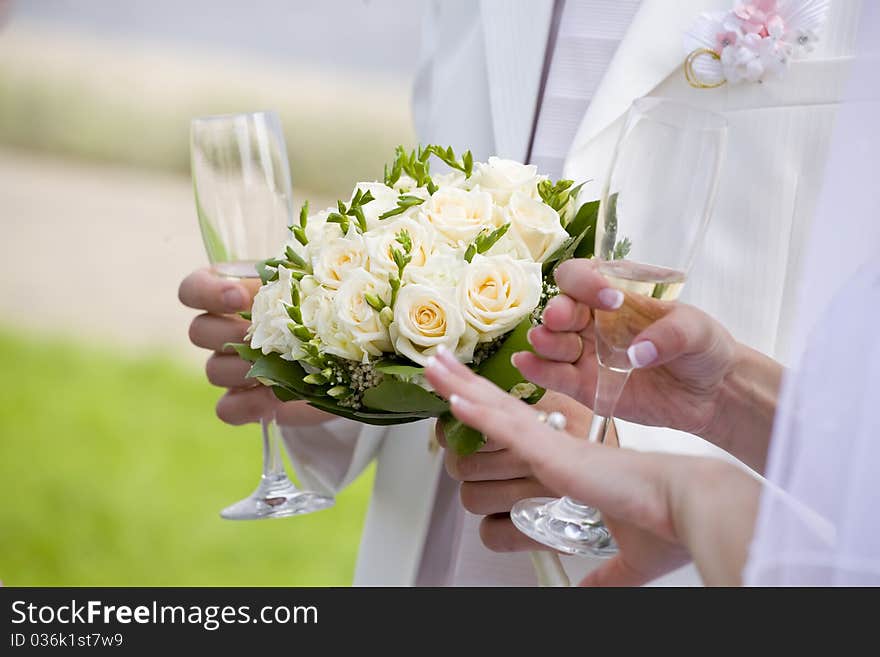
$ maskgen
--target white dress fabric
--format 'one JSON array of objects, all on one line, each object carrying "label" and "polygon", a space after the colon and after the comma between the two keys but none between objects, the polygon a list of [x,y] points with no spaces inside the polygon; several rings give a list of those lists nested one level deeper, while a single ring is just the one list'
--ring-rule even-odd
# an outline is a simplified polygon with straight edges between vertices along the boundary
[{"label": "white dress fabric", "polygon": [[850,83],[849,101],[840,112],[801,289],[793,347],[802,354],[785,381],[770,454],[767,480],[743,581],[750,585],[880,585],[880,347],[880,190],[875,181],[880,166],[880,133],[876,125],[880,110],[880,62],[877,55],[880,38],[880,4],[866,2],[861,24],[862,50]]}]

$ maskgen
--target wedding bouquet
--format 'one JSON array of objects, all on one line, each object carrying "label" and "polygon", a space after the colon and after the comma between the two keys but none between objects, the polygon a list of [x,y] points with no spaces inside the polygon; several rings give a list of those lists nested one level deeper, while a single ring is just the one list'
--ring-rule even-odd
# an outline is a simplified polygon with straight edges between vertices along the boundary
[{"label": "wedding bouquet", "polygon": [[[580,187],[569,180],[550,181],[532,166],[494,157],[485,163],[475,163],[469,150],[459,159],[451,149],[431,145],[408,152],[400,146],[382,181],[357,183],[349,200],[311,215],[306,202],[280,256],[258,265],[263,284],[253,302],[246,344],[234,345],[241,357],[254,363],[248,375],[271,387],[282,401],[301,400],[338,416],[376,425],[407,423],[434,416],[442,419],[449,445],[460,453],[471,453],[483,443],[480,434],[456,421],[448,411],[448,403],[432,392],[423,375],[423,367],[440,346],[449,349],[463,363],[512,394],[534,404],[544,392],[526,381],[509,360],[514,352],[530,349],[525,334],[539,319],[546,302],[557,292],[552,277],[553,266],[570,257],[592,257],[598,202],[575,203]],[[433,175],[429,166],[433,157],[447,165],[447,172]]]}]

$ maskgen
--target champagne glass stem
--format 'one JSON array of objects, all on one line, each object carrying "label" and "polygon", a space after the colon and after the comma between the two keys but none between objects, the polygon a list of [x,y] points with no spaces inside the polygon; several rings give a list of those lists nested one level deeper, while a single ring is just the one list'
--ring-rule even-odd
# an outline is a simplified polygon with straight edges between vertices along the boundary
[{"label": "champagne glass stem", "polygon": [[273,417],[265,417],[261,420],[263,455],[263,478],[273,481],[277,481],[281,477],[285,477],[286,475],[280,451],[279,442],[279,431],[277,423]]},{"label": "champagne glass stem", "polygon": [[531,551],[530,556],[537,578],[538,585],[541,587],[570,587],[571,583],[563,567],[559,556],[556,552],[542,551]]},{"label": "champagne glass stem", "polygon": [[620,370],[599,365],[597,379],[597,385],[593,410],[593,416],[588,436],[589,442],[603,444],[605,440],[608,430],[611,425],[615,408],[630,374],[630,370]]}]

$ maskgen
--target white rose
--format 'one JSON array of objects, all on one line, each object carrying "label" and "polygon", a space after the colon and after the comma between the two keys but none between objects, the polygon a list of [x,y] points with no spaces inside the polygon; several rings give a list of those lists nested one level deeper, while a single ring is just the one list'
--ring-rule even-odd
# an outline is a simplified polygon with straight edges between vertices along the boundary
[{"label": "white rose", "polygon": [[396,275],[398,267],[393,258],[392,249],[402,249],[402,245],[396,240],[401,231],[406,230],[412,242],[411,261],[407,267],[424,265],[433,249],[433,232],[426,226],[410,218],[396,219],[389,218],[380,223],[379,228],[371,230],[364,234],[364,238],[368,259],[368,267],[370,272],[387,278],[391,273]]},{"label": "white rose", "polygon": [[421,207],[420,220],[432,228],[450,244],[456,246],[469,244],[484,228],[497,228],[499,217],[496,213],[491,195],[482,191],[468,191],[452,188],[438,190]]},{"label": "white rose", "polygon": [[539,179],[536,165],[525,165],[515,161],[496,157],[490,157],[487,163],[477,163],[473,178],[475,183],[480,189],[491,193],[496,203],[506,204],[513,192],[520,191],[532,197],[537,197],[537,186]]},{"label": "white rose", "polygon": [[394,309],[394,320],[390,327],[390,336],[395,349],[398,353],[421,365],[425,365],[429,357],[436,353],[438,347],[442,345],[454,352],[459,361],[466,362],[472,360],[477,336],[476,332],[468,327],[450,292],[418,284],[404,285],[398,294]]},{"label": "white rose", "polygon": [[315,278],[321,284],[331,289],[337,289],[342,283],[347,273],[353,270],[364,268],[366,264],[366,248],[362,237],[353,226],[350,226],[348,234],[343,237],[336,237],[323,242],[309,242],[309,252]]},{"label": "white rose", "polygon": [[[382,214],[397,207],[397,201],[400,195],[399,191],[387,186],[381,182],[358,182],[349,201],[349,204],[358,190],[365,192],[370,191],[373,197],[373,200],[361,206],[367,223],[368,231],[382,224],[377,218]],[[352,221],[357,221],[352,217]]]},{"label": "white rose", "polygon": [[289,328],[290,318],[286,309],[292,302],[291,292],[293,283],[291,272],[282,266],[278,266],[278,279],[261,287],[255,296],[251,312],[252,322],[247,333],[252,348],[261,350],[263,354],[277,353],[287,360],[298,360],[306,355],[302,344],[291,332]]},{"label": "white rose", "polygon": [[383,352],[393,352],[388,330],[380,320],[378,312],[369,305],[365,299],[365,294],[373,294],[387,301],[390,297],[390,289],[387,283],[362,270],[350,273],[333,297],[335,316],[342,328],[346,330],[352,341],[366,354],[379,357]]},{"label": "white rose", "polygon": [[520,192],[515,192],[511,195],[508,207],[504,211],[506,221],[511,224],[508,233],[525,248],[522,256],[537,262],[543,262],[559,248],[570,237],[561,224],[559,214],[551,207]]},{"label": "white rose", "polygon": [[421,266],[410,264],[404,271],[404,280],[410,283],[415,283],[437,288],[457,288],[466,264],[463,257],[464,249],[455,249],[445,244],[442,244],[433,251],[428,259]]},{"label": "white rose", "polygon": [[340,321],[334,301],[337,291],[318,286],[301,301],[300,309],[303,317],[303,324],[315,334],[321,343],[322,351],[350,360],[359,361],[366,360],[366,355],[364,351],[356,341],[346,325]]},{"label": "white rose", "polygon": [[458,288],[458,301],[468,324],[478,331],[482,343],[509,332],[535,309],[539,303],[542,289],[541,264],[515,259],[507,255],[490,256],[476,255],[466,269]]}]

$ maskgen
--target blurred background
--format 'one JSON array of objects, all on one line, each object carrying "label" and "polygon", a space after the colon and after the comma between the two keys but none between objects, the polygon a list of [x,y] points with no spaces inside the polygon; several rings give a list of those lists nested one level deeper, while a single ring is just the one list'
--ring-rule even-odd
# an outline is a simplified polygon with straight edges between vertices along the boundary
[{"label": "blurred background", "polygon": [[244,523],[221,521],[218,509],[248,494],[258,482],[259,427],[225,427],[212,410],[220,392],[205,381],[201,368],[206,355],[187,343],[187,325],[194,313],[179,305],[175,291],[182,276],[207,263],[198,232],[188,168],[188,128],[192,116],[273,108],[281,115],[289,148],[296,204],[308,197],[316,208],[347,195],[355,181],[376,179],[397,144],[415,143],[410,113],[410,87],[418,59],[422,1],[402,0],[33,0],[0,0],[0,389],[0,581],[12,585],[350,585],[371,482],[369,472],[338,497],[336,508],[300,518]]}]

